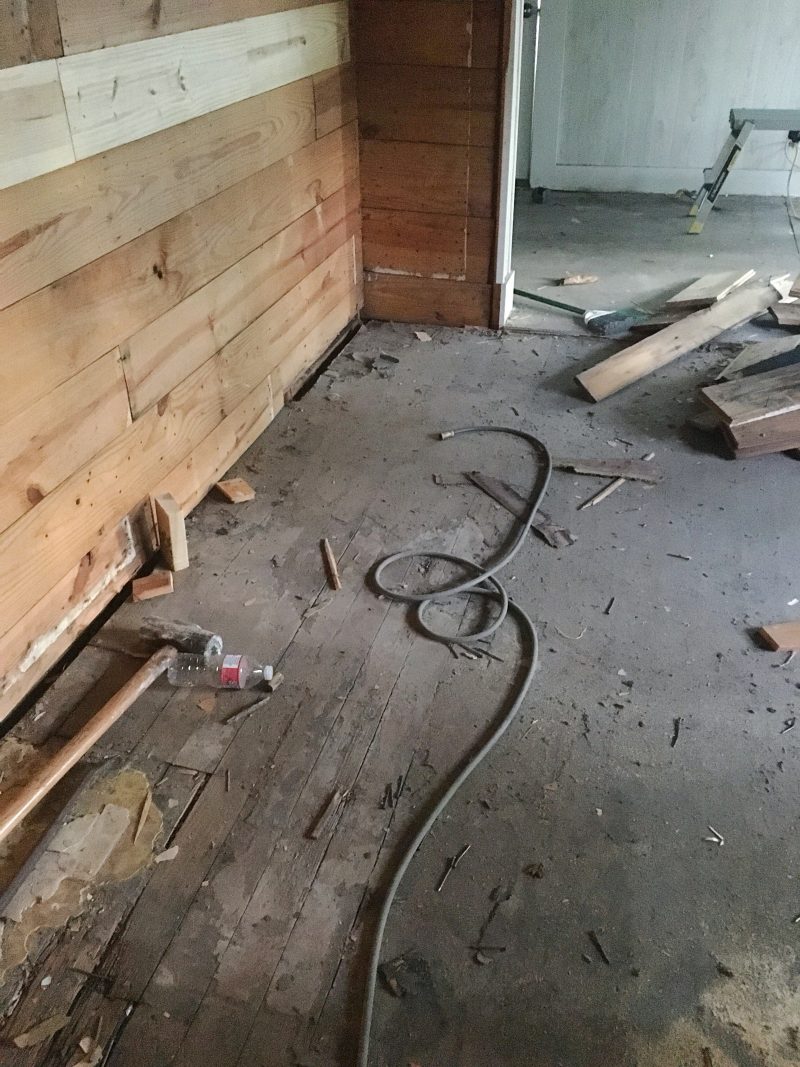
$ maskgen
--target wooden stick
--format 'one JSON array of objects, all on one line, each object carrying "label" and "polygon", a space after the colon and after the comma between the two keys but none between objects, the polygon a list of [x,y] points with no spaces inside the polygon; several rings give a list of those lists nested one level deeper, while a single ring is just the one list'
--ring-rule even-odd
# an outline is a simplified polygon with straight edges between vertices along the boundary
[{"label": "wooden stick", "polygon": [[142,805],[136,829],[133,838],[133,843],[136,844],[140,836],[143,829],[152,804],[152,794],[148,786],[148,790]]},{"label": "wooden stick", "polygon": [[333,551],[328,538],[323,538],[321,545],[325,559],[329,582],[331,588],[338,591],[342,588],[337,563]]},{"label": "wooden stick", "polygon": [[157,651],[72,739],[65,744],[53,757],[37,770],[21,790],[0,806],[0,842],[40,803],[43,798],[91,748],[155,680],[164,672],[177,656],[177,651],[169,646]]},{"label": "wooden stick", "polygon": [[617,490],[626,483],[627,478],[619,477],[607,485],[594,495],[585,501],[579,506],[578,510],[584,510],[599,503]]}]

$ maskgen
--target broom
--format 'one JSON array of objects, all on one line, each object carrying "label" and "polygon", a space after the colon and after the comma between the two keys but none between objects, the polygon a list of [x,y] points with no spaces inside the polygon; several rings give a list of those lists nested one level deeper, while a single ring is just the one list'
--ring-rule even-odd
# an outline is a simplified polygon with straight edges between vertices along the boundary
[{"label": "broom", "polygon": [[589,310],[524,290],[514,289],[515,295],[571,313],[580,317],[589,330],[602,336],[615,336],[625,333],[633,327],[649,320],[653,316],[642,309],[634,307],[625,308],[614,311],[596,310]]}]

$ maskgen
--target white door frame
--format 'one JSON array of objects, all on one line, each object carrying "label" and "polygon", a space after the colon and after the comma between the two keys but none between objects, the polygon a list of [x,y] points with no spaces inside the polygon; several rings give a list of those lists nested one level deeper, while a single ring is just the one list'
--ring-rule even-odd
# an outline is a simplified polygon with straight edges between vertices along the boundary
[{"label": "white door frame", "polygon": [[504,81],[503,118],[497,240],[495,263],[495,283],[499,288],[498,327],[503,328],[513,308],[514,272],[511,266],[517,146],[520,98],[523,0],[510,0],[511,6],[509,45]]}]

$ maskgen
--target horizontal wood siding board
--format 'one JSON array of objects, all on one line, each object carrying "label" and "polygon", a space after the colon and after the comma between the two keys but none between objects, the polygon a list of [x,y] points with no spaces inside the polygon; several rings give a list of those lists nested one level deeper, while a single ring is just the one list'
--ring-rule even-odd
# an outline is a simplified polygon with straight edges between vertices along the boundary
[{"label": "horizontal wood siding board", "polygon": [[350,64],[346,64],[313,76],[316,119],[316,133],[319,138],[357,119],[356,81],[354,68]]},{"label": "horizontal wood siding board", "polygon": [[471,216],[488,218],[493,216],[495,211],[495,174],[496,158],[493,149],[474,146],[469,149],[469,180],[468,213]]},{"label": "horizontal wood siding board", "polygon": [[347,215],[348,196],[342,190],[272,238],[131,338],[124,346],[125,372],[133,415],[138,417],[299,283],[351,236],[359,221],[356,214]]},{"label": "horizontal wood siding board", "polygon": [[382,62],[457,67],[467,67],[470,62],[472,43],[472,0],[383,0],[355,0],[356,47],[358,56],[365,59],[379,56]]},{"label": "horizontal wood siding board", "polygon": [[0,410],[6,419],[21,411],[160,316],[291,223],[342,188],[347,188],[348,212],[357,206],[357,145],[353,123],[250,176],[121,247],[0,312]]},{"label": "horizontal wood siding board", "polygon": [[365,276],[364,315],[368,318],[458,326],[462,325],[489,326],[491,286],[485,285],[368,273]]},{"label": "horizontal wood siding board", "polygon": [[157,5],[151,0],[64,0],[57,0],[65,54],[80,53],[136,41],[140,41],[267,14],[309,7],[325,0],[161,0]]},{"label": "horizontal wood siding board", "polygon": [[253,387],[290,355],[311,327],[341,296],[338,286],[354,287],[352,239],[298,286],[217,355],[205,363],[101,453],[0,535],[0,617],[4,632],[12,628],[84,554],[111,524],[115,523],[153,491],[167,464],[180,463],[248,394]]},{"label": "horizontal wood siding board", "polygon": [[505,0],[473,0],[473,43],[471,65],[475,68],[502,69],[502,58],[501,54],[505,8]]},{"label": "horizontal wood siding board", "polygon": [[11,0],[0,7],[0,69],[55,58],[63,54],[56,0]]},{"label": "horizontal wood siding board", "polygon": [[370,271],[413,274],[430,277],[466,278],[466,219],[462,216],[363,208],[363,252],[365,268]]},{"label": "horizontal wood siding board", "polygon": [[360,132],[363,139],[441,143],[465,145],[469,143],[470,123],[470,71],[465,68],[457,68],[363,64],[358,67]]},{"label": "horizontal wood siding board", "polygon": [[75,158],[56,62],[51,60],[30,65],[12,67],[0,72],[0,189],[4,189],[73,163]]},{"label": "horizontal wood siding board", "polygon": [[83,159],[256,96],[346,61],[350,55],[346,3],[336,2],[285,12],[281,12],[71,56],[57,60],[76,158]]},{"label": "horizontal wood siding board", "polygon": [[124,432],[131,422],[128,397],[118,351],[114,349],[12,419],[0,423],[0,469],[4,470],[0,488],[0,531],[5,530],[22,515],[33,508],[72,474]]},{"label": "horizontal wood siding board", "polygon": [[0,307],[7,306],[122,245],[310,143],[316,137],[312,79],[305,79],[77,164],[64,171],[46,175],[0,193]]},{"label": "horizontal wood siding board", "polygon": [[486,283],[492,280],[491,275],[495,236],[495,220],[491,218],[482,218],[470,217],[467,221],[467,241],[466,280],[470,282]]},{"label": "horizontal wood siding board", "polygon": [[365,207],[399,210],[440,212],[446,214],[466,214],[469,167],[469,149],[463,146],[418,144],[410,142],[364,141],[361,146],[360,162],[362,193],[362,200]]}]

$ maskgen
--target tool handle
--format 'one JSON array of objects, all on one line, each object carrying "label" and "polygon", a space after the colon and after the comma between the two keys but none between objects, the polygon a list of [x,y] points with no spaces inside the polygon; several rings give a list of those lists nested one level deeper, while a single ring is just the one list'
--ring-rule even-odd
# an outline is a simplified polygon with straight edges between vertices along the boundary
[{"label": "tool handle", "polygon": [[540,303],[575,314],[583,318],[586,309],[537,294],[532,293],[528,291],[514,288],[514,294],[531,300]]}]

